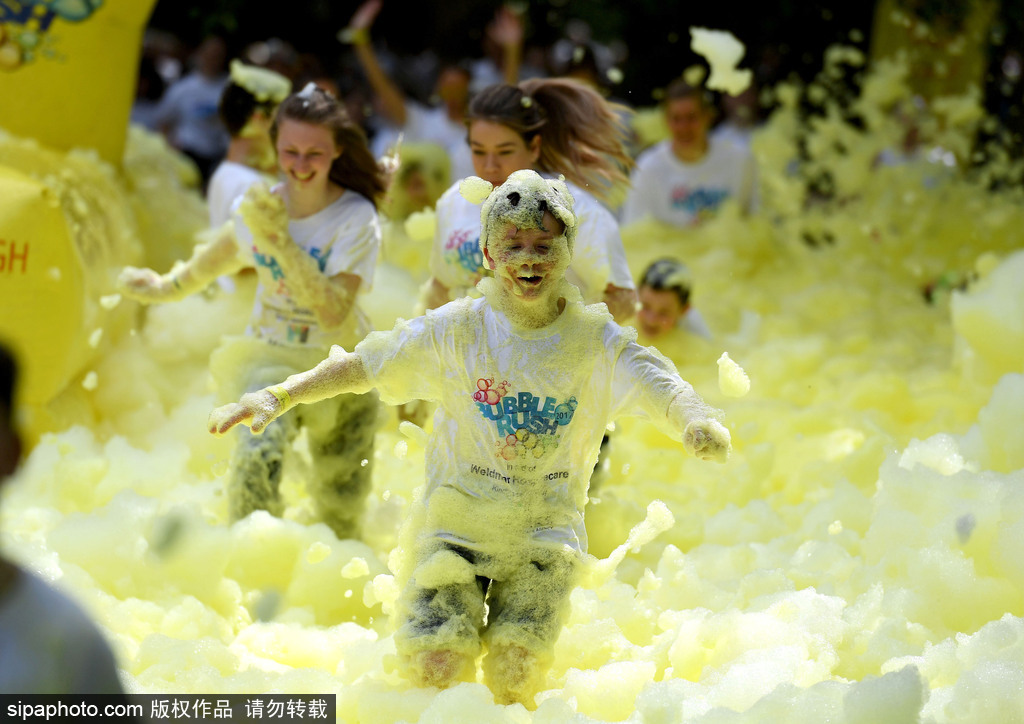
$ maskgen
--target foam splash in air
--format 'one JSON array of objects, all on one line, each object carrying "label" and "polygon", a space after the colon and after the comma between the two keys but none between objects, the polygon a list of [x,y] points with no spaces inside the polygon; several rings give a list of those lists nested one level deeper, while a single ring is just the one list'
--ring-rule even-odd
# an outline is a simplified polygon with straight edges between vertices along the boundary
[{"label": "foam splash in air", "polygon": [[707,87],[714,90],[721,90],[735,96],[740,94],[749,86],[752,79],[752,71],[747,69],[737,69],[737,65],[743,56],[745,49],[744,45],[730,32],[696,27],[691,27],[691,47],[693,51],[705,57],[709,62],[711,69],[710,75],[707,80]]}]

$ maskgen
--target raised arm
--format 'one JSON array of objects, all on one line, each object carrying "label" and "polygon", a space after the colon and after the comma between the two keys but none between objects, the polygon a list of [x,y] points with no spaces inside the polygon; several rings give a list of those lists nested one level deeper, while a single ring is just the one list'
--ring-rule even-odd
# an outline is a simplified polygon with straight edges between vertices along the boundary
[{"label": "raised arm", "polygon": [[370,39],[369,33],[373,23],[382,8],[382,0],[368,0],[356,10],[347,27],[342,33],[341,38],[351,44],[359,62],[373,90],[381,100],[384,114],[394,123],[400,127],[405,125],[407,117],[405,96],[383,69],[380,64]]},{"label": "raised arm", "polygon": [[262,185],[254,185],[248,192],[239,206],[239,212],[252,234],[262,245],[271,250],[287,280],[289,292],[299,304],[313,311],[319,324],[328,330],[340,327],[346,320],[354,303],[362,279],[357,275],[342,273],[329,277],[321,271],[318,261],[295,243],[288,234],[288,218],[283,199]]},{"label": "raised arm", "polygon": [[338,345],[331,347],[330,354],[313,369],[292,375],[282,382],[245,395],[237,402],[218,407],[211,412],[208,427],[211,434],[222,435],[238,424],[248,425],[255,434],[261,433],[269,423],[296,405],[316,402],[343,393],[365,393],[371,388],[363,363],[357,354],[347,352]]},{"label": "raised arm", "polygon": [[161,275],[149,268],[124,267],[117,280],[118,290],[124,295],[144,303],[155,303],[177,301],[201,289],[218,276],[238,270],[244,265],[238,258],[238,249],[232,223],[226,223],[215,231],[212,240],[196,245],[189,261],[177,263],[170,272]]},{"label": "raised arm", "polygon": [[502,69],[504,82],[509,85],[516,85],[519,81],[519,72],[521,67],[523,47],[523,23],[519,15],[507,5],[503,5],[497,10],[494,18],[487,27],[486,32],[494,42],[502,48]]}]

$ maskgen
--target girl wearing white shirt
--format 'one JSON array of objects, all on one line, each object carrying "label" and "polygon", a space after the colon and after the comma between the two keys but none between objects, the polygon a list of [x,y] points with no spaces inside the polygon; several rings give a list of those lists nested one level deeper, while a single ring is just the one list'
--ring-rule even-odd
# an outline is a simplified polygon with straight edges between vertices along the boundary
[{"label": "girl wearing white shirt", "polygon": [[[564,174],[576,203],[580,237],[566,278],[580,288],[585,303],[605,302],[617,321],[627,321],[635,313],[636,295],[616,221],[600,200],[607,201],[629,181],[625,172],[632,163],[624,144],[625,133],[615,108],[589,87],[568,79],[531,79],[515,85],[493,85],[480,92],[471,101],[467,115],[468,141],[476,174],[497,187],[515,170],[532,169],[547,175]],[[437,225],[431,259],[431,278],[426,291],[426,308],[435,308],[470,292],[484,274],[482,254],[479,247],[480,227],[479,208],[462,198],[456,184],[444,194],[437,204]]]},{"label": "girl wearing white shirt", "polygon": [[[144,302],[173,301],[203,288],[212,279],[248,263],[256,268],[260,284],[246,336],[227,341],[211,358],[212,371],[227,396],[246,389],[258,389],[283,371],[305,369],[335,343],[351,348],[370,330],[357,304],[357,295],[370,287],[381,241],[375,203],[386,189],[385,174],[369,151],[362,130],[349,119],[338,100],[311,83],[281,103],[271,129],[283,182],[270,191],[262,183],[252,187],[233,207],[234,234],[229,226],[213,242],[199,246],[188,262],[161,276],[148,269],[125,268],[118,283],[124,293]],[[259,508],[281,515],[279,488],[285,455],[300,426],[306,428],[314,464],[307,478],[320,517],[342,538],[355,535],[371,479],[372,445],[378,401],[374,396],[348,395],[335,404],[313,406],[298,416],[286,417],[260,437],[240,436],[232,461],[229,494],[230,516],[236,520]]]}]

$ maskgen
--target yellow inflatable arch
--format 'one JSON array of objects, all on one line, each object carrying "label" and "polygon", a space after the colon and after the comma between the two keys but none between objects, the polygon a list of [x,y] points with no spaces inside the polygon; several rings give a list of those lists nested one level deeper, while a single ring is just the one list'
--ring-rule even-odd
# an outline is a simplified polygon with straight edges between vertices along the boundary
[{"label": "yellow inflatable arch", "polygon": [[[13,348],[22,365],[19,407],[30,410],[51,401],[87,363],[99,329],[110,325],[114,312],[99,301],[113,291],[114,269],[141,261],[142,253],[130,200],[118,172],[125,146],[143,31],[154,0],[0,0],[0,98],[0,181],[0,339]],[[42,420],[28,420],[28,428],[46,427]]]}]

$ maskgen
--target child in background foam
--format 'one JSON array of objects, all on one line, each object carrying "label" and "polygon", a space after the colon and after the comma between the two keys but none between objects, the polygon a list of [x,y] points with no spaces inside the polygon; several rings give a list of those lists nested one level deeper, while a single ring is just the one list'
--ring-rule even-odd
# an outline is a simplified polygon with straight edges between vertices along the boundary
[{"label": "child in background foam", "polygon": [[730,448],[730,433],[663,355],[635,344],[635,331],[617,325],[603,306],[583,306],[578,291],[565,280],[578,228],[571,195],[565,183],[525,170],[514,173],[486,199],[481,212],[481,249],[486,265],[496,276],[480,281],[481,299],[462,298],[383,333],[370,334],[351,354],[336,346],[319,366],[212,412],[210,432],[221,433],[242,422],[257,432],[296,404],[323,399],[337,393],[378,389],[385,400],[395,404],[419,398],[438,402],[427,453],[428,482],[407,582],[399,604],[396,645],[417,684],[443,687],[475,677],[474,663],[484,639],[488,646],[483,675],[499,701],[532,704],[552,657],[586,540],[583,516],[589,478],[607,422],[622,414],[647,414],[699,458],[725,460]]},{"label": "child in background foam", "polygon": [[[534,169],[547,174],[565,173],[575,202],[580,228],[579,243],[566,277],[579,288],[586,303],[605,302],[616,320],[623,323],[635,315],[636,295],[615,216],[597,199],[609,199],[629,182],[622,170],[632,163],[625,146],[626,132],[614,107],[592,89],[579,82],[566,79],[547,79],[487,87],[473,98],[468,109],[468,140],[476,174],[497,187],[515,170]],[[486,271],[480,251],[480,218],[476,206],[460,196],[457,183],[442,196],[437,205],[437,223],[430,266],[432,278],[427,287],[426,306],[432,309],[471,292]]]},{"label": "child in background foam", "polygon": [[642,343],[654,346],[677,364],[691,362],[702,355],[710,352],[711,331],[700,313],[692,306],[691,299],[692,284],[689,270],[685,264],[673,258],[663,258],[651,263],[644,272],[639,288],[640,309],[637,314],[637,326]]},{"label": "child in background foam", "polygon": [[[0,694],[93,694],[124,695],[111,650],[97,628],[74,602],[39,578],[0,555]],[[21,447],[20,440],[13,426],[13,404],[17,371],[14,359],[4,346],[0,345],[0,487],[17,468]]]},{"label": "child in background foam", "polygon": [[207,190],[210,226],[215,229],[230,219],[232,203],[254,183],[271,180],[277,166],[269,131],[276,107],[291,93],[291,84],[288,79],[272,71],[244,64],[234,59],[230,65],[230,81],[221,95],[218,113],[231,138],[225,159],[219,164],[210,179]]},{"label": "child in background foam", "polygon": [[[355,299],[371,285],[381,240],[375,204],[386,188],[386,174],[370,153],[362,130],[348,118],[338,100],[311,84],[279,105],[271,130],[284,182],[271,191],[259,183],[235,203],[234,233],[226,226],[211,243],[199,247],[188,262],[161,276],[148,269],[125,268],[118,282],[123,293],[144,302],[173,301],[203,288],[210,279],[246,264],[255,265],[260,283],[247,337],[231,339],[215,352],[210,363],[223,393],[230,398],[307,367],[323,357],[332,341],[354,346],[369,329]],[[281,514],[279,487],[285,454],[300,425],[307,429],[314,467],[309,488],[321,518],[341,537],[354,536],[371,480],[372,447],[378,402],[373,395],[347,395],[284,418],[261,438],[241,435],[232,460],[229,503],[232,520],[259,509]]]},{"label": "child in background foam", "polygon": [[693,227],[713,216],[727,199],[736,198],[744,214],[756,207],[755,166],[749,149],[708,136],[714,113],[713,108],[703,89],[679,80],[670,84],[666,92],[665,114],[671,137],[640,154],[631,180],[632,186],[622,210],[621,221],[625,225],[646,217],[681,228]]}]

